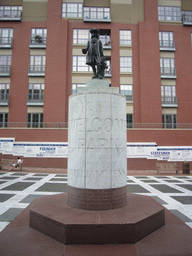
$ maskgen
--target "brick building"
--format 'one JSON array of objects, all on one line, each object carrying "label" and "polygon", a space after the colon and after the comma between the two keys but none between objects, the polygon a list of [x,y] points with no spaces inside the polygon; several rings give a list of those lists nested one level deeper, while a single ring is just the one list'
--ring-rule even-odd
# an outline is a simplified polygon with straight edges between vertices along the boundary
[{"label": "brick building", "polygon": [[[75,1],[69,0],[0,0],[0,137],[1,141],[0,158],[4,155],[22,155],[25,159],[24,166],[67,167],[67,156],[63,157],[53,153],[67,146],[68,99],[71,94],[76,93],[79,87],[83,87],[92,77],[92,72],[85,63],[85,57],[81,51],[85,46],[90,36],[89,29],[94,28],[100,29],[100,38],[103,43],[104,53],[108,66],[106,73],[106,79],[112,87],[119,87],[120,93],[126,96],[127,130],[127,138],[128,146],[138,152],[129,154],[128,169],[154,169],[156,160],[171,160],[160,156],[167,153],[175,161],[192,160],[191,148],[192,144],[192,12],[192,2],[188,0],[81,0]],[[30,146],[36,146],[41,147],[41,154],[37,148],[30,156]],[[13,139],[8,153],[6,150],[6,140]],[[161,152],[155,156],[150,151]],[[18,147],[22,145],[22,150]]]}]

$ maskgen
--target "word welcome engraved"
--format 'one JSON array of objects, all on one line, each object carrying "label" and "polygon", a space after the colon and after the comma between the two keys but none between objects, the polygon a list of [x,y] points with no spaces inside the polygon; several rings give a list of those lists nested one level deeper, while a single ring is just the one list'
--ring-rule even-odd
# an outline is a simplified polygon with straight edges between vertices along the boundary
[{"label": "word welcome engraved", "polygon": [[73,119],[69,120],[69,124],[73,132],[81,133],[82,132],[93,132],[98,133],[102,131],[108,133],[113,132],[117,133],[121,132],[122,133],[126,133],[126,121],[123,119],[122,119],[114,118],[116,119],[108,118],[103,119],[98,117],[94,117],[93,119],[89,121],[85,118],[86,119],[82,118]]}]

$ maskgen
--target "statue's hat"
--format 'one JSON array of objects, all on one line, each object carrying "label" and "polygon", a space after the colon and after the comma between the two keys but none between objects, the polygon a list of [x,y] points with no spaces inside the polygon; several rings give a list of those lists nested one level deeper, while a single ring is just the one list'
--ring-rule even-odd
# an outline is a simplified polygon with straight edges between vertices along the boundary
[{"label": "statue's hat", "polygon": [[99,34],[100,30],[99,32],[99,29],[91,29],[90,32],[92,34]]}]

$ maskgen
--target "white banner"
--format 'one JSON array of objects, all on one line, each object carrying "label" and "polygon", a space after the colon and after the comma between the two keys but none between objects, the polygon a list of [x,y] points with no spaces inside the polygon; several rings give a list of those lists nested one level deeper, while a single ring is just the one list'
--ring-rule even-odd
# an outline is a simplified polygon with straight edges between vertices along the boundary
[{"label": "white banner", "polygon": [[[5,154],[10,154],[16,156],[30,157],[43,158],[68,158],[68,142],[15,142],[15,138],[0,138],[0,153]],[[127,143],[127,158],[142,158],[162,160],[173,161],[192,161],[192,146],[159,146],[154,142],[150,143]]]}]

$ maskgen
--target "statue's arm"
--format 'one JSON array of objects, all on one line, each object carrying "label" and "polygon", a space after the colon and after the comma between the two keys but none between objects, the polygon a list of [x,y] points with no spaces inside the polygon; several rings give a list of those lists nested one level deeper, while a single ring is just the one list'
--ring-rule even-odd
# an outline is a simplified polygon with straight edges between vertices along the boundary
[{"label": "statue's arm", "polygon": [[89,42],[88,40],[86,48],[82,49],[82,53],[85,54],[86,54],[89,48]]}]

